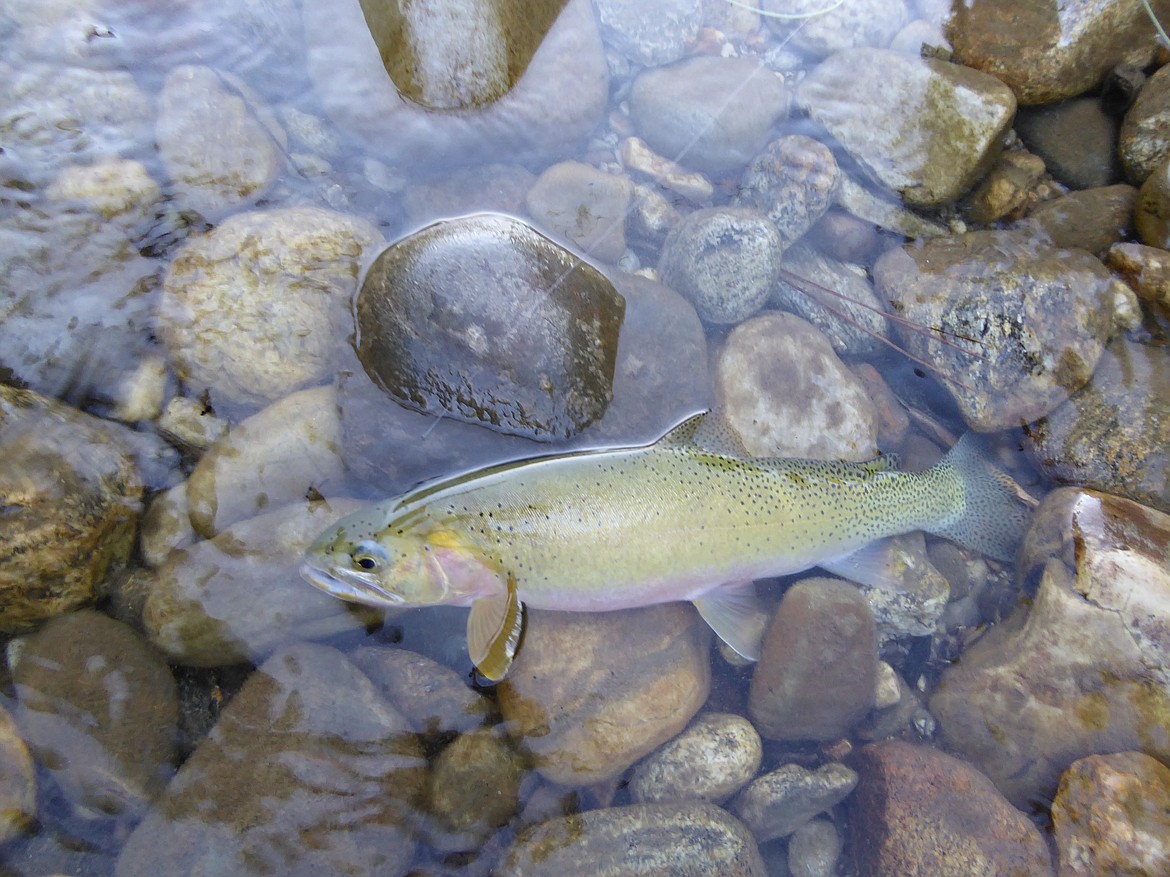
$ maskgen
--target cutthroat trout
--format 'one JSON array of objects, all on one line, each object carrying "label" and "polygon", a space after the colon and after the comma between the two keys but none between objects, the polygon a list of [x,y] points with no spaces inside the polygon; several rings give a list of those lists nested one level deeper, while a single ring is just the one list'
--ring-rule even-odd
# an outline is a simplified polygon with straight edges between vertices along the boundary
[{"label": "cutthroat trout", "polygon": [[1027,511],[1004,478],[989,467],[974,444],[964,437],[939,464],[921,473],[900,472],[884,459],[862,464],[794,459],[760,459],[729,451],[718,427],[699,414],[686,420],[650,445],[568,453],[502,464],[427,485],[348,516],[322,534],[307,551],[302,572],[307,581],[340,598],[379,607],[470,606],[467,647],[480,673],[492,680],[503,678],[519,645],[524,607],[573,611],[615,610],[673,601],[691,601],[718,635],[745,658],[758,659],[764,619],[755,598],[752,581],[820,566],[859,581],[876,575],[866,548],[882,538],[922,529],[1000,559],[1011,559],[1026,525]]}]

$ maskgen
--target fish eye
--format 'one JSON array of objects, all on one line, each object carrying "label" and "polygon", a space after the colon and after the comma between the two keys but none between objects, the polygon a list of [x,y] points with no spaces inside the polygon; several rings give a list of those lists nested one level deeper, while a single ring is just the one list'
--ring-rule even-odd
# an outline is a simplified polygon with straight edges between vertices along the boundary
[{"label": "fish eye", "polygon": [[363,541],[356,546],[352,557],[355,564],[364,570],[370,571],[375,570],[383,566],[389,557],[384,548],[376,542],[370,541]]}]

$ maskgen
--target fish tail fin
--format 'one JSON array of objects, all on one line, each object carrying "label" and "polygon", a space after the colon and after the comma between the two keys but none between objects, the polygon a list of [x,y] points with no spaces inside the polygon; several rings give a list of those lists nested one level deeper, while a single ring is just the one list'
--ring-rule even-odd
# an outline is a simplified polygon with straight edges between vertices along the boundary
[{"label": "fish tail fin", "polygon": [[1030,521],[1031,511],[1026,496],[1008,476],[997,468],[969,432],[961,438],[935,468],[940,474],[958,478],[961,488],[960,511],[938,526],[927,528],[928,532],[949,539],[973,550],[1001,561],[1012,561]]}]

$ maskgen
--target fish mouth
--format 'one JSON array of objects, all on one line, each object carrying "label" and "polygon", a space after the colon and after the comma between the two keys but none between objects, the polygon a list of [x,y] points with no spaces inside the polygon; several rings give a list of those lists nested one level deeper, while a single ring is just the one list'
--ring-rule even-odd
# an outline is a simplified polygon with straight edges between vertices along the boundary
[{"label": "fish mouth", "polygon": [[299,572],[305,580],[322,591],[340,599],[377,608],[385,608],[399,606],[403,603],[400,598],[388,593],[380,587],[373,576],[342,568],[335,567],[313,557],[306,557]]}]

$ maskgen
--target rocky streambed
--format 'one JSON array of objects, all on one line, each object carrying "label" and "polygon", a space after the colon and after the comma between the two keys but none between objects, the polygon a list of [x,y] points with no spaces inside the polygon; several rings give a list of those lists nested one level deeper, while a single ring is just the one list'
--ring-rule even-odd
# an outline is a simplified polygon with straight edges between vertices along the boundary
[{"label": "rocky streambed", "polygon": [[[388,4],[265,2],[84,2],[0,6],[0,632],[7,645],[0,710],[0,861],[14,874],[643,875],[1165,874],[1170,866],[1170,455],[1167,334],[1170,191],[1170,69],[1140,2],[940,3],[621,2]],[[376,613],[330,599],[298,577],[300,552],[333,519],[426,480],[533,454],[653,439],[690,412],[718,405],[750,454],[858,460],[895,452],[908,469],[928,466],[969,429],[1037,507],[1014,566],[914,533],[887,549],[897,587],[865,587],[818,572],[759,584],[770,617],[760,663],[747,665],[717,646],[690,605],[672,604],[611,613],[529,613],[523,646],[506,681],[485,689],[469,672],[462,608]]]}]

